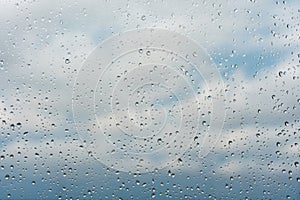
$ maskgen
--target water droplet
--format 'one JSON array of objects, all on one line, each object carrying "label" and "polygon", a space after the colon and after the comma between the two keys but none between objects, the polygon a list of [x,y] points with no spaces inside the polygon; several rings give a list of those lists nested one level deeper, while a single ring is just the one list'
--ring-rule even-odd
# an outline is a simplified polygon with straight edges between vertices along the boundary
[{"label": "water droplet", "polygon": [[156,197],[155,193],[152,193],[151,197],[154,198]]},{"label": "water droplet", "polygon": [[273,100],[277,98],[275,97],[277,96],[273,95],[271,96]]},{"label": "water droplet", "polygon": [[158,138],[157,141],[158,144],[161,144],[162,143],[162,139],[160,138]]},{"label": "water droplet", "polygon": [[281,145],[280,141],[279,143],[278,141],[276,144],[277,147],[280,147]]},{"label": "water droplet", "polygon": [[6,174],[4,178],[7,180],[11,177],[10,176],[9,174]]},{"label": "water droplet", "polygon": [[69,59],[65,59],[65,63],[68,64],[70,63],[70,60]]},{"label": "water droplet", "polygon": [[181,158],[178,158],[178,163],[181,164],[183,162]]},{"label": "water droplet", "polygon": [[288,120],[287,122],[286,120],[284,124],[286,125],[284,126],[286,126],[290,125],[289,124]]},{"label": "water droplet", "polygon": [[4,61],[2,60],[0,60],[0,70],[4,70]]},{"label": "water droplet", "polygon": [[256,112],[261,113],[261,109],[257,109],[259,110]]}]

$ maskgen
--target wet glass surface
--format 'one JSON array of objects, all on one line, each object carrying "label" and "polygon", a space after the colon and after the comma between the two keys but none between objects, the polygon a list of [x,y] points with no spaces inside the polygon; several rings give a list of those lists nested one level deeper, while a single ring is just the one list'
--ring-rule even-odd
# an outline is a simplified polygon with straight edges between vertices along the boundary
[{"label": "wet glass surface", "polygon": [[300,131],[300,37],[299,33],[300,5],[298,1],[260,1],[256,0],[242,1],[173,1],[169,0],[149,1],[94,1],[90,0],[66,1],[26,1],[2,0],[0,7],[0,199],[195,199],[300,199],[299,147]]}]

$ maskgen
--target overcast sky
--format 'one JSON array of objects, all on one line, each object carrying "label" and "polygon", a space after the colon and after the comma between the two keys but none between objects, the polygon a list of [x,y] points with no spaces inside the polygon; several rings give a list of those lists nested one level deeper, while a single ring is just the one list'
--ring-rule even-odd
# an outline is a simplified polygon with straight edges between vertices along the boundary
[{"label": "overcast sky", "polygon": [[[283,199],[287,198],[296,199],[300,194],[299,179],[300,90],[300,76],[299,3],[295,1],[190,1],[109,1],[93,1],[89,0],[67,1],[13,1],[5,0],[0,2],[0,118],[1,122],[0,147],[0,199],[36,199],[40,198],[57,199],[73,199],[87,197],[115,199],[147,199],[154,197],[160,199],[179,198],[203,199],[211,197],[215,198],[244,199]],[[220,138],[213,137],[208,140],[213,146],[208,155],[201,157],[201,148],[191,144],[182,143],[186,148],[181,152],[178,160],[154,172],[137,175],[126,170],[131,161],[124,158],[121,162],[110,168],[95,158],[108,150],[99,145],[94,153],[90,153],[85,144],[80,138],[80,132],[74,121],[72,106],[72,96],[75,82],[90,54],[108,38],[130,30],[139,30],[144,28],[158,28],[178,33],[195,41],[212,60],[222,80],[222,90],[225,94],[224,103],[226,114]],[[186,107],[185,114],[194,116],[194,110],[188,110],[195,100],[193,96],[186,95],[181,99],[180,106]],[[199,95],[203,111],[208,111],[212,103]],[[162,88],[160,92],[154,91],[155,98],[163,99],[170,93]],[[195,76],[201,90],[206,91],[205,80],[198,79],[192,69],[188,72]],[[101,109],[97,116],[103,125],[110,116],[108,112],[103,118]],[[174,89],[178,94],[185,90],[181,83],[173,80],[179,87]],[[178,119],[175,114],[174,124],[170,124],[164,131],[173,130]],[[167,163],[168,158],[157,156],[157,163]],[[168,105],[161,104],[163,109],[168,110],[173,102],[169,100]],[[221,115],[222,110],[214,109],[215,116]],[[119,112],[111,113],[117,118],[125,113]],[[95,94],[109,98],[104,89],[101,94]],[[108,76],[103,78],[104,85],[109,80]],[[151,115],[160,119],[159,112]],[[141,71],[142,75],[147,77],[146,71]],[[109,159],[110,155],[105,153],[105,159]],[[170,65],[174,61],[164,61]],[[146,94],[152,94],[150,88]],[[198,141],[193,138],[193,144]],[[123,63],[128,61],[124,58]]]}]

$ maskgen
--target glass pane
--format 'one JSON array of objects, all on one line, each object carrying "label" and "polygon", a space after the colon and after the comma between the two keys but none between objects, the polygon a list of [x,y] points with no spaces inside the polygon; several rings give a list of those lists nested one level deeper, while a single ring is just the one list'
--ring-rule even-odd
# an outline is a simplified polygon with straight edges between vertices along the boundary
[{"label": "glass pane", "polygon": [[242,1],[186,1],[172,0],[138,1],[84,0],[72,1],[2,0],[0,4],[0,163],[0,199],[191,199],[300,199],[299,147],[300,131],[300,55],[299,24],[300,18],[299,1],[248,0]]}]

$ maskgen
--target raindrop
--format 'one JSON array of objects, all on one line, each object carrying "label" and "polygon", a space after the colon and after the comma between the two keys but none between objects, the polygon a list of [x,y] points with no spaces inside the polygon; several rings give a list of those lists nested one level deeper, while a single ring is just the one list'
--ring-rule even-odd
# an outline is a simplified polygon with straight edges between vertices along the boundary
[{"label": "raindrop", "polygon": [[6,174],[4,178],[7,180],[11,177],[10,176],[9,174]]},{"label": "raindrop", "polygon": [[287,122],[286,120],[284,124],[286,125],[284,126],[286,126],[290,125],[289,124],[288,120]]},{"label": "raindrop", "polygon": [[152,193],[151,198],[155,198],[156,197],[155,193]]},{"label": "raindrop", "polygon": [[183,163],[181,162],[183,162],[181,158],[178,158],[178,163],[181,164]]},{"label": "raindrop", "polygon": [[70,63],[70,60],[69,59],[65,59],[65,63],[68,64]]},{"label": "raindrop", "polygon": [[158,144],[161,144],[162,142],[162,138],[158,138],[157,141]]}]

